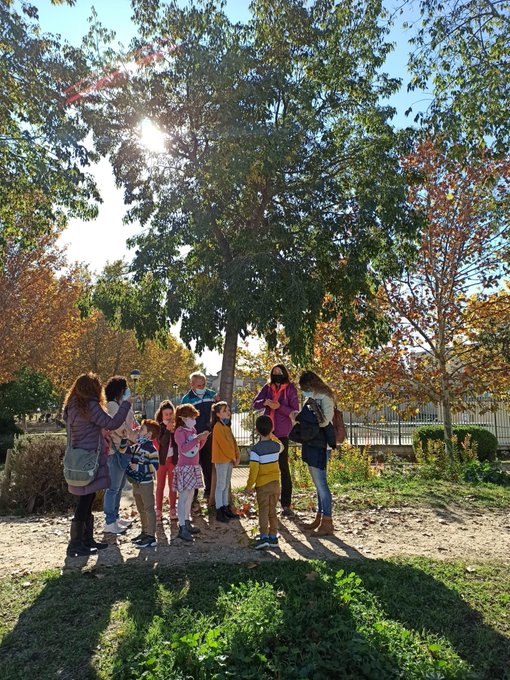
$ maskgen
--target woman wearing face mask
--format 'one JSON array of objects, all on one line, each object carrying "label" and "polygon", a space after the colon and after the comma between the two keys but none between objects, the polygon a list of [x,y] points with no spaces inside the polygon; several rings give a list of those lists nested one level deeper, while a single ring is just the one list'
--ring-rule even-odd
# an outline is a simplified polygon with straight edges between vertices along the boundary
[{"label": "woman wearing face mask", "polygon": [[333,534],[332,510],[332,496],[328,485],[327,478],[328,446],[336,446],[334,431],[331,424],[334,416],[334,394],[330,387],[315,373],[311,371],[304,371],[299,378],[299,384],[305,401],[302,409],[296,418],[302,427],[307,426],[314,436],[302,442],[302,457],[308,468],[317,493],[317,510],[315,520],[310,524],[304,526],[308,529],[313,530],[315,535],[328,535]]},{"label": "woman wearing face mask", "polygon": [[293,424],[293,417],[299,412],[299,401],[297,391],[294,383],[290,381],[289,373],[283,364],[276,364],[271,370],[269,382],[263,387],[253,402],[252,407],[255,411],[264,409],[264,414],[271,418],[273,425],[273,434],[280,440],[284,447],[279,458],[279,463],[281,478],[281,504],[284,516],[292,516],[291,504],[292,492],[292,483],[289,464],[289,456],[288,452],[289,442],[288,436]]},{"label": "woman wearing face mask", "polygon": [[[126,469],[129,459],[120,451],[126,448],[126,439],[136,442],[138,426],[131,407],[123,425],[109,434],[109,446],[108,467],[110,478],[110,485],[104,494],[105,533],[122,534],[131,524],[131,520],[121,519],[119,511],[122,492],[126,482]],[[131,394],[126,378],[122,376],[112,376],[105,385],[106,407],[108,413],[112,418],[118,411],[121,403],[129,398]]]},{"label": "woman wearing face mask", "polygon": [[191,525],[191,507],[195,490],[204,487],[199,460],[199,452],[205,443],[210,433],[206,431],[198,434],[195,427],[199,411],[190,404],[180,404],[175,411],[175,428],[174,438],[178,451],[178,458],[173,477],[173,488],[178,494],[178,506],[177,510],[179,526],[178,538],[187,541],[193,541],[193,534],[199,533],[199,529]]}]

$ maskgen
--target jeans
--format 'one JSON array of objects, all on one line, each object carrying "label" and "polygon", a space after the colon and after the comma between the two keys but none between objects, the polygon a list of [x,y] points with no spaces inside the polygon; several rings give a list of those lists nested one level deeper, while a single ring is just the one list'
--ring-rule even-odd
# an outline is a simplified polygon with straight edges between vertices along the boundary
[{"label": "jeans", "polygon": [[327,469],[320,469],[312,466],[308,466],[312,480],[316,488],[318,503],[316,511],[330,518],[332,514],[332,496],[327,481]]},{"label": "jeans", "polygon": [[215,500],[216,510],[229,505],[229,495],[231,475],[232,475],[233,464],[231,462],[227,463],[215,463],[216,473],[216,483]]},{"label": "jeans", "polygon": [[107,461],[110,478],[110,486],[106,491],[104,497],[104,505],[105,521],[108,525],[114,522],[119,518],[119,512],[122,490],[126,482],[126,470],[120,465],[117,452],[109,455]]},{"label": "jeans", "polygon": [[284,448],[279,457],[279,463],[281,482],[281,496],[280,500],[282,508],[289,508],[291,504],[292,490],[292,482],[289,464],[289,437],[281,437],[279,438]]}]

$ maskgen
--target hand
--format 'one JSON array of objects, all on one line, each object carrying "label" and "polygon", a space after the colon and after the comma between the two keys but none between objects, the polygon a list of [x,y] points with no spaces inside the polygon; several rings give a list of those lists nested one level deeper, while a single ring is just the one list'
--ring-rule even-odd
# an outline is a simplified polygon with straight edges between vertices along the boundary
[{"label": "hand", "polygon": [[129,465],[129,466],[132,470],[136,470],[137,468],[137,464],[132,462]]},{"label": "hand", "polygon": [[203,440],[207,439],[210,433],[209,431],[205,431],[197,435],[197,439],[202,440]]},{"label": "hand", "polygon": [[263,404],[265,407],[269,407],[270,403],[272,403],[272,400],[269,399],[265,399],[263,403]]},{"label": "hand", "polygon": [[236,458],[235,458],[233,462],[234,466],[234,467],[238,467],[240,463],[240,458],[238,457]]},{"label": "hand", "polygon": [[277,401],[271,400],[267,400],[268,403],[267,404],[268,407],[273,410],[277,410],[280,406],[279,402]]}]

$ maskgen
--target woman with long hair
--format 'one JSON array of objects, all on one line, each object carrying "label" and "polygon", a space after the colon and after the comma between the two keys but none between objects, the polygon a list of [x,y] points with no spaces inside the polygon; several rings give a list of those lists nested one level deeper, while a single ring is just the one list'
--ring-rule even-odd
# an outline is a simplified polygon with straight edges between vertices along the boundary
[{"label": "woman with long hair", "polygon": [[131,400],[123,400],[116,414],[112,417],[105,411],[105,398],[100,378],[95,374],[90,372],[79,375],[66,395],[64,406],[64,417],[70,437],[70,446],[93,452],[100,450],[99,465],[95,478],[86,486],[78,486],[68,485],[69,492],[77,497],[77,505],[71,524],[71,534],[67,552],[69,556],[85,556],[107,547],[107,543],[97,543],[93,538],[94,519],[92,513],[92,507],[96,492],[109,487],[110,483],[107,461],[109,446],[102,429],[115,430],[124,423],[131,407]]},{"label": "woman with long hair", "polygon": [[272,367],[269,380],[254,400],[252,406],[254,410],[264,410],[264,414],[270,417],[273,424],[273,434],[283,443],[283,449],[279,458],[279,463],[281,479],[281,503],[283,516],[292,516],[291,504],[292,496],[292,482],[289,463],[289,433],[293,424],[293,417],[299,412],[299,401],[296,388],[290,377],[286,367],[282,364],[277,364]]},{"label": "woman with long hair", "polygon": [[296,419],[302,423],[306,420],[317,425],[315,437],[302,443],[302,460],[307,463],[312,480],[316,488],[317,496],[317,503],[316,516],[312,523],[305,525],[307,529],[313,530],[315,535],[330,535],[334,532],[332,517],[332,495],[327,482],[328,443],[331,446],[331,433],[327,431],[332,429],[335,401],[332,389],[323,381],[321,377],[312,371],[305,371],[300,374],[299,383],[305,401],[302,410]]}]

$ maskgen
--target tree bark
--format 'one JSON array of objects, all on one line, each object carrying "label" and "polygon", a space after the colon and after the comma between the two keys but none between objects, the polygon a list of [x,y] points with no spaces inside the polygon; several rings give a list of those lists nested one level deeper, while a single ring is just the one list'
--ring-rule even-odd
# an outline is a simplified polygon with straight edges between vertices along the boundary
[{"label": "tree bark", "polygon": [[444,440],[446,452],[451,458],[453,455],[453,429],[451,409],[451,400],[447,377],[444,374],[441,378],[441,392],[443,412],[444,428]]},{"label": "tree bark", "polygon": [[232,401],[234,385],[234,378],[238,338],[237,328],[233,325],[231,321],[227,322],[224,345],[219,395],[221,400],[227,401],[231,407]]}]

